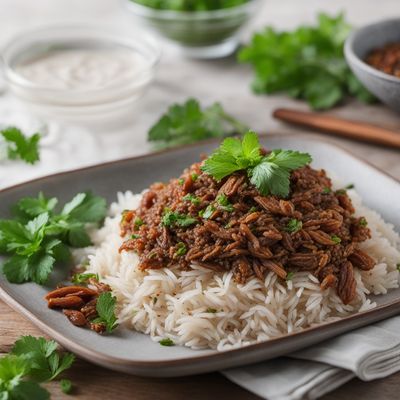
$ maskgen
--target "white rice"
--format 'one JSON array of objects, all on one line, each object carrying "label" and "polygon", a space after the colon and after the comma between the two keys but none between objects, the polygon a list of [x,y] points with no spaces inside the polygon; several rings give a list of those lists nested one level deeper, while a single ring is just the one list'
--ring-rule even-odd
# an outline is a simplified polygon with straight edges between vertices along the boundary
[{"label": "white rice", "polygon": [[103,228],[92,233],[93,247],[78,251],[74,255],[80,258],[88,256],[89,260],[88,272],[98,273],[102,280],[110,285],[118,300],[118,312],[119,322],[134,330],[150,335],[153,340],[158,341],[164,338],[171,338],[175,343],[196,349],[205,348],[230,349],[266,340],[322,323],[326,323],[347,315],[373,308],[377,305],[368,299],[368,294],[384,294],[389,289],[398,287],[399,273],[395,265],[400,261],[400,238],[391,225],[384,222],[380,215],[362,205],[359,196],[353,190],[349,191],[358,215],[365,216],[372,233],[372,238],[361,244],[361,248],[377,260],[373,271],[355,271],[357,284],[357,297],[350,305],[344,305],[333,289],[322,291],[316,278],[308,272],[297,272],[291,281],[281,283],[274,273],[268,273],[263,283],[254,277],[243,285],[234,283],[231,272],[218,273],[196,266],[190,271],[175,269],[151,270],[144,272],[138,270],[138,257],[132,252],[117,252],[123,240],[119,234],[120,215],[123,210],[137,208],[142,195],[135,195],[130,192],[118,193],[117,202],[112,204]]}]

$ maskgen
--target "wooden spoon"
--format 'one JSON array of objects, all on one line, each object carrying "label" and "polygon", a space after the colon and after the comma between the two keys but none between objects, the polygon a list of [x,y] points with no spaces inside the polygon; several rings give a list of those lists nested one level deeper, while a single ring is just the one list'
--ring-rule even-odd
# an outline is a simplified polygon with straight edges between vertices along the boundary
[{"label": "wooden spoon", "polygon": [[273,111],[273,117],[283,121],[298,125],[304,126],[323,131],[328,133],[346,138],[387,146],[394,148],[400,149],[400,131],[396,131],[388,129],[382,128],[378,126],[358,121],[352,121],[326,115],[310,112],[306,112],[289,109],[281,108]]}]

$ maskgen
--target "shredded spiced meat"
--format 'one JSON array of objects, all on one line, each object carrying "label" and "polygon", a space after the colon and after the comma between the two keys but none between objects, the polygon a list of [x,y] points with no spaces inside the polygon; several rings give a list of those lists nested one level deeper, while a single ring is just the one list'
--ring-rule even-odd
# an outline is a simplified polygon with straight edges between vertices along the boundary
[{"label": "shredded spiced meat", "polygon": [[143,196],[140,206],[135,210],[125,210],[121,222],[121,234],[126,239],[119,251],[135,251],[140,257],[141,270],[177,266],[188,270],[193,263],[215,271],[233,271],[235,282],[242,283],[253,276],[263,279],[268,271],[272,271],[284,280],[299,271],[310,271],[318,278],[323,289],[334,287],[345,305],[355,298],[356,285],[353,269],[371,270],[374,266],[374,260],[358,248],[358,244],[371,236],[365,218],[355,218],[352,203],[345,190],[333,192],[331,181],[323,170],[315,170],[308,166],[293,171],[290,180],[290,194],[286,199],[270,196],[262,196],[250,182],[245,172],[235,173],[219,182],[201,171],[201,163],[196,163],[186,170],[179,179],[172,179],[168,184],[154,183]]}]

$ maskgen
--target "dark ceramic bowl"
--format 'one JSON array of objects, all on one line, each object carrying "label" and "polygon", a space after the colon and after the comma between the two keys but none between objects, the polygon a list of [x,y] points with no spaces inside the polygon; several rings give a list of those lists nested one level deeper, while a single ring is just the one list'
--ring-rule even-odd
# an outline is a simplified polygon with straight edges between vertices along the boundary
[{"label": "dark ceramic bowl", "polygon": [[379,22],[365,26],[353,32],[346,41],[344,50],[347,62],[354,73],[367,89],[383,102],[400,113],[400,78],[385,73],[376,69],[369,65],[364,61],[366,57],[372,50],[383,46],[389,43],[400,42],[400,18],[396,18]]}]

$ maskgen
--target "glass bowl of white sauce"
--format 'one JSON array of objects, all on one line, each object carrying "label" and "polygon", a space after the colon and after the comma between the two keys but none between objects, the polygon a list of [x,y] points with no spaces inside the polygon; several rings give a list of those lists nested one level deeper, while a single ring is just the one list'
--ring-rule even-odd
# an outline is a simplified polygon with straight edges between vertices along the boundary
[{"label": "glass bowl of white sauce", "polygon": [[156,41],[150,36],[142,34],[123,35],[102,28],[83,26],[57,26],[28,31],[12,40],[5,47],[2,53],[3,70],[7,88],[33,112],[43,117],[52,117],[70,120],[80,120],[112,118],[134,110],[134,104],[143,94],[153,79],[160,55],[160,51]]}]

